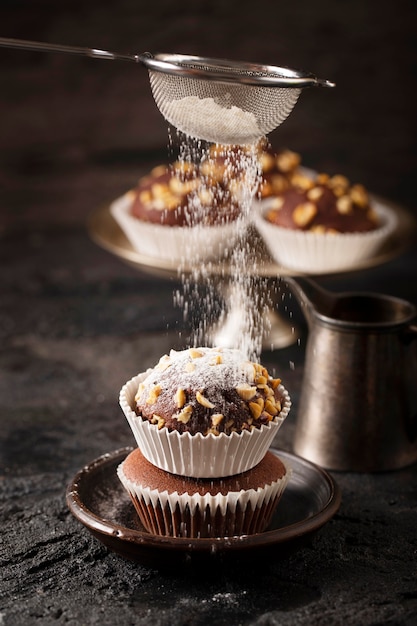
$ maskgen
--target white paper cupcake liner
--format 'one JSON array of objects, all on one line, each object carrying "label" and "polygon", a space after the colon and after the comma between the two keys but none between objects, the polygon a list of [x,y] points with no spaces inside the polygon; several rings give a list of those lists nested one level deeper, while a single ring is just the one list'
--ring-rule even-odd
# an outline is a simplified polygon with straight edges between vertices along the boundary
[{"label": "white paper cupcake liner", "polygon": [[309,273],[324,273],[342,271],[359,266],[378,252],[396,228],[397,220],[395,213],[390,209],[382,205],[378,201],[373,201],[373,207],[379,218],[381,226],[373,231],[362,233],[316,233],[285,228],[270,223],[263,217],[273,199],[254,203],[253,210],[253,221],[256,228],[264,240],[270,254],[275,261],[286,268]]},{"label": "white paper cupcake liner", "polygon": [[250,469],[256,465],[263,459],[279,429],[289,413],[291,405],[289,394],[283,386],[279,385],[279,390],[284,397],[281,412],[268,424],[250,431],[234,432],[229,435],[222,433],[218,435],[210,434],[205,436],[200,433],[193,435],[187,432],[181,434],[177,431],[170,431],[166,428],[160,428],[137,415],[134,410],[136,393],[140,382],[145,378],[148,372],[144,372],[134,377],[123,386],[120,393],[120,405],[127,419],[139,448],[147,460],[161,469],[178,475],[201,478],[228,476],[241,473]]},{"label": "white paper cupcake liner", "polygon": [[133,248],[143,255],[170,261],[200,261],[217,259],[223,257],[228,250],[232,249],[242,232],[242,220],[216,226],[169,226],[149,223],[138,219],[130,214],[130,210],[134,197],[134,191],[129,191],[110,205],[110,212],[123,231]]},{"label": "white paper cupcake liner", "polygon": [[257,489],[243,490],[226,494],[193,494],[164,491],[150,488],[130,480],[125,476],[122,463],[117,470],[118,476],[129,495],[142,522],[146,529],[153,534],[195,538],[204,537],[237,536],[262,532],[270,522],[272,515],[291,476],[291,470],[286,466],[286,474],[281,478]]}]

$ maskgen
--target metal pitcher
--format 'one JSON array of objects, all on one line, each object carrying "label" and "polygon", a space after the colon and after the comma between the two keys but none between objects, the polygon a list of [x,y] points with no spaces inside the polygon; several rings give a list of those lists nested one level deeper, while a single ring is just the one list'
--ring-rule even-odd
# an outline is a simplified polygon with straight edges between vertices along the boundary
[{"label": "metal pitcher", "polygon": [[364,292],[330,293],[305,277],[287,277],[287,281],[303,310],[308,326],[305,366],[294,440],[294,450],[297,454],[326,468],[336,470],[365,472],[389,470],[403,467],[417,461],[417,308],[410,302],[386,295]]}]

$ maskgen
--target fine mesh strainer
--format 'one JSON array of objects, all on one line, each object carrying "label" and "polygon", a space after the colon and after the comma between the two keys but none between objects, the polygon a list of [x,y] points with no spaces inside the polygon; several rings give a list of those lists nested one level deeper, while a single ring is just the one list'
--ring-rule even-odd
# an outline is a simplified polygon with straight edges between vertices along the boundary
[{"label": "fine mesh strainer", "polygon": [[11,48],[69,53],[96,58],[116,60],[128,60],[143,64],[148,69],[153,96],[160,111],[167,121],[186,135],[210,142],[224,144],[242,144],[253,143],[279,126],[291,112],[303,88],[313,86],[333,87],[334,83],[319,79],[312,74],[280,67],[177,54],[152,54],[147,52],[135,55],[120,54],[97,49],[68,46],[5,38],[0,38],[0,46]]}]

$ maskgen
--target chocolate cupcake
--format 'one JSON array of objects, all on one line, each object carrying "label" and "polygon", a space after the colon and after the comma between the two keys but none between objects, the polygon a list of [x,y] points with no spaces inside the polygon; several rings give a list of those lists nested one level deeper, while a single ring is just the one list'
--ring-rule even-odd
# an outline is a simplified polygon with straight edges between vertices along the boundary
[{"label": "chocolate cupcake", "polygon": [[143,254],[162,259],[175,261],[184,259],[190,262],[222,257],[234,243],[240,234],[239,225],[242,215],[238,198],[227,184],[213,172],[202,172],[196,165],[186,162],[176,162],[170,166],[157,166],[146,176],[140,179],[136,188],[128,192],[111,205],[111,212],[134,248]]},{"label": "chocolate cupcake", "polygon": [[146,458],[158,467],[174,474],[196,477],[210,477],[227,476],[244,472],[260,462],[289,412],[291,404],[288,393],[282,385],[280,379],[272,377],[262,365],[250,361],[238,350],[223,348],[192,348],[184,351],[173,351],[161,358],[155,367],[138,375],[123,386],[120,395],[120,403],[140,449]]},{"label": "chocolate cupcake", "polygon": [[118,476],[130,496],[141,521],[145,528],[151,533],[165,536],[194,538],[238,536],[262,532],[268,527],[273,513],[289,479],[290,472],[283,463],[275,454],[268,452],[256,467],[248,471],[231,477],[214,479],[196,479],[170,474],[156,467],[147,461],[139,449],[135,449],[118,468]]},{"label": "chocolate cupcake", "polygon": [[351,185],[346,177],[339,175],[331,177],[326,174],[311,176],[299,172],[292,175],[291,186],[261,202],[255,203],[254,210],[254,224],[263,238],[272,257],[285,267],[299,271],[322,273],[345,270],[358,265],[376,253],[395,229],[396,221],[395,214],[375,201],[371,201],[365,188],[361,185]]}]

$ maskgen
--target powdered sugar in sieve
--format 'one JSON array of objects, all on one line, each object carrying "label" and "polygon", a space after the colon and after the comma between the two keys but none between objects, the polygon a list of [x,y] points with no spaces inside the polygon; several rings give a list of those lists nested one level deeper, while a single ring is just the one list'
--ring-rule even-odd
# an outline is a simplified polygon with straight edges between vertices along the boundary
[{"label": "powdered sugar in sieve", "polygon": [[263,132],[259,129],[256,116],[251,112],[243,110],[236,106],[228,108],[220,106],[213,98],[200,98],[196,96],[188,96],[184,98],[166,103],[165,116],[179,130],[187,135],[215,143],[232,144],[250,144],[256,142],[263,136]]}]

